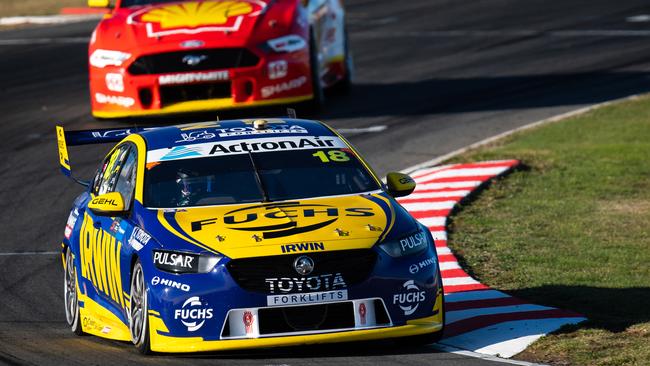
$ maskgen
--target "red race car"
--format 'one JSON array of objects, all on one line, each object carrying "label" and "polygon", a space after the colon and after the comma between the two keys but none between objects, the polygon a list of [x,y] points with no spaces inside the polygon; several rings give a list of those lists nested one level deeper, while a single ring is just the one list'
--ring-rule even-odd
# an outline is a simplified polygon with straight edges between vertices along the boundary
[{"label": "red race car", "polygon": [[[345,12],[340,0],[208,0],[204,1],[118,0],[115,5],[93,32],[89,47],[89,72],[92,114],[98,118],[111,118],[205,111],[302,102],[317,110],[323,102],[323,89],[333,87],[348,89],[353,66],[345,29]],[[89,7],[109,7],[109,0],[89,0]]]}]

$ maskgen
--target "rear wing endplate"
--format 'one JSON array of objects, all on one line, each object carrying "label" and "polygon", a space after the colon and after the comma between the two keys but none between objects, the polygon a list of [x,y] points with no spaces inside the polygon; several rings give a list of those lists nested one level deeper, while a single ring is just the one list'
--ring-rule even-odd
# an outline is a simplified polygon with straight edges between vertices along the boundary
[{"label": "rear wing endplate", "polygon": [[136,127],[121,129],[103,129],[87,130],[67,131],[61,126],[56,126],[56,130],[60,168],[62,173],[77,183],[87,187],[89,182],[82,181],[76,178],[72,175],[71,166],[67,146],[74,146],[92,144],[114,143],[120,141],[125,137],[131,134],[155,128],[142,128]]}]

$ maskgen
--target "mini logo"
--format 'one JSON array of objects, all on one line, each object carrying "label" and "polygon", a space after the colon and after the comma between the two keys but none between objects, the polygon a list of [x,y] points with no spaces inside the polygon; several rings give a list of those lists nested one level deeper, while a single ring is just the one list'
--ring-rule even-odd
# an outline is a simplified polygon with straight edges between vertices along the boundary
[{"label": "mini logo", "polygon": [[180,47],[183,48],[196,48],[201,47],[206,43],[200,40],[188,40],[180,43]]},{"label": "mini logo", "polygon": [[313,271],[314,267],[314,262],[310,257],[306,256],[299,256],[294,262],[294,268],[298,274],[303,275],[307,275],[311,273]]},{"label": "mini logo", "polygon": [[208,56],[204,55],[187,55],[182,58],[182,62],[188,65],[189,66],[195,66],[199,64],[208,58]]},{"label": "mini logo", "polygon": [[246,334],[248,334],[252,333],[252,326],[254,319],[253,314],[249,311],[245,311],[243,315],[243,323],[245,327]]},{"label": "mini logo", "polygon": [[412,264],[409,268],[409,272],[412,274],[414,274],[418,272],[419,270],[419,268],[417,264]]},{"label": "mini logo", "polygon": [[359,306],[358,313],[359,311],[360,323],[361,325],[365,325],[366,323],[366,307],[364,303],[360,303]]}]

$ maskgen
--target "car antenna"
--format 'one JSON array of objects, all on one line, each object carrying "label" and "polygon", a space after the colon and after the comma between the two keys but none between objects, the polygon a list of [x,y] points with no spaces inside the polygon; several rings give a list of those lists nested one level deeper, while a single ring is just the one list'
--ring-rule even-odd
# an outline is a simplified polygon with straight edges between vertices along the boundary
[{"label": "car antenna", "polygon": [[291,108],[287,108],[287,114],[289,118],[296,119],[296,113],[295,109]]}]

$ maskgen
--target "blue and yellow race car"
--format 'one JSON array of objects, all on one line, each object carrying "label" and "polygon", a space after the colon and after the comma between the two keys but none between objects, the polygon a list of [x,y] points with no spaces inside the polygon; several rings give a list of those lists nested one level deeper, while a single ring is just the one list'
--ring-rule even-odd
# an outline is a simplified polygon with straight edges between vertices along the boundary
[{"label": "blue and yellow race car", "polygon": [[413,179],[401,173],[389,173],[384,184],[346,139],[321,122],[291,118],[283,119],[217,121],[167,127],[80,131],[69,131],[56,127],[62,173],[72,177],[67,146],[97,143],[119,143],[107,154],[90,183],[74,179],[88,188],[75,199],[67,223],[62,244],[66,318],[75,334],[87,333],[106,338],[133,342],[141,352],[191,352],[407,337],[417,340],[435,341],[442,333],[444,325],[444,296],[434,243],[430,232],[393,199],[411,193],[415,187]]}]

